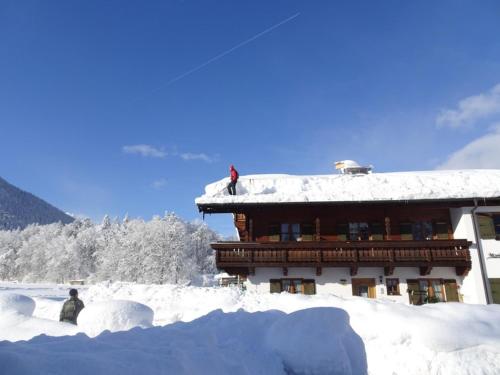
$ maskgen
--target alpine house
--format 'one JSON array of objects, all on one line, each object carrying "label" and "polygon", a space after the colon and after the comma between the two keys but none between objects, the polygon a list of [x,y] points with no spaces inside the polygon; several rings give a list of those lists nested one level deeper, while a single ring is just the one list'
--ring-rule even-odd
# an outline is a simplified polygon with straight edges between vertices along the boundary
[{"label": "alpine house", "polygon": [[305,176],[281,175],[250,175],[241,177],[237,185],[237,195],[229,195],[226,189],[227,178],[206,186],[205,193],[194,201],[203,214],[232,213],[239,238],[237,242],[218,242],[211,245],[216,254],[216,264],[219,269],[245,280],[246,288],[268,293],[331,293],[341,296],[355,295],[370,298],[384,298],[404,303],[419,304],[434,302],[500,303],[500,170],[467,170],[379,173],[371,173],[371,167],[361,167],[351,160],[337,163],[340,174]]}]

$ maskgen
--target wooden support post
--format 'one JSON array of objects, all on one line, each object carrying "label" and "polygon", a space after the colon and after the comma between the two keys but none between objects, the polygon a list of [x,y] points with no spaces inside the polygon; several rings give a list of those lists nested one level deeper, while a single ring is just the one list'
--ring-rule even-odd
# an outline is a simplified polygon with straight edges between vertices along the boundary
[{"label": "wooden support post", "polygon": [[251,217],[248,221],[248,231],[249,241],[252,242],[254,241],[253,232],[253,220]]},{"label": "wooden support post", "polygon": [[432,270],[432,265],[429,264],[429,265],[419,267],[420,273],[421,276],[425,276],[430,274]]},{"label": "wooden support post", "polygon": [[393,275],[395,267],[393,266],[395,265],[392,265],[384,267],[384,274],[385,276],[389,276]]},{"label": "wooden support post", "polygon": [[463,277],[467,276],[471,268],[469,267],[471,266],[457,266],[455,267],[456,271],[456,275],[459,276],[463,276]]},{"label": "wooden support post", "polygon": [[358,271],[358,266],[355,264],[354,264],[350,266],[350,275],[353,276],[357,275]]},{"label": "wooden support post", "polygon": [[321,276],[322,272],[322,267],[316,267],[316,276]]},{"label": "wooden support post", "polygon": [[288,276],[288,268],[287,267],[283,267],[283,276]]},{"label": "wooden support post", "polygon": [[320,219],[318,216],[315,220],[315,224],[316,234],[315,239],[316,241],[320,241]]},{"label": "wooden support post", "polygon": [[390,240],[391,238],[391,228],[390,219],[389,217],[385,217],[385,221],[384,219],[385,224],[386,240]]},{"label": "wooden support post", "polygon": [[249,273],[248,271],[249,275],[250,275],[254,276],[255,274],[255,267],[249,267]]}]

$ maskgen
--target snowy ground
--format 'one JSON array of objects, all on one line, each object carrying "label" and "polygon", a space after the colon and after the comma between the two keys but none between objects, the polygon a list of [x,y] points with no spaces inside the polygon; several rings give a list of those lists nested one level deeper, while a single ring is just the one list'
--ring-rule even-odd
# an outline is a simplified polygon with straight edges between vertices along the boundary
[{"label": "snowy ground", "polygon": [[104,284],[80,288],[80,296],[87,306],[81,313],[78,327],[57,321],[60,308],[68,290],[68,286],[0,283],[0,340],[10,340],[0,342],[0,373],[17,374],[102,374],[331,374],[463,374],[500,374],[500,305],[485,306],[450,303],[417,307],[355,297],[343,299],[330,295],[303,296],[299,295],[260,295],[231,288],[201,287],[169,285]]}]

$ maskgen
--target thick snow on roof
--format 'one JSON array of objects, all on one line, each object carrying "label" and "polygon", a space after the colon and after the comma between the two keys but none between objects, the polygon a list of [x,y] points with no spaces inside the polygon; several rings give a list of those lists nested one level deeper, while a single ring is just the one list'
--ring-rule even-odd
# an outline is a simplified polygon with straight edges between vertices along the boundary
[{"label": "thick snow on roof", "polygon": [[228,178],[206,185],[205,194],[195,200],[196,204],[202,205],[215,204],[266,203],[334,202],[386,201],[403,200],[437,200],[475,198],[493,198],[500,197],[500,170],[450,170],[448,171],[431,171],[361,174],[354,175],[342,174],[303,176],[270,174],[266,175],[253,175],[241,176],[236,187],[238,195],[234,196],[229,195],[226,188]]}]

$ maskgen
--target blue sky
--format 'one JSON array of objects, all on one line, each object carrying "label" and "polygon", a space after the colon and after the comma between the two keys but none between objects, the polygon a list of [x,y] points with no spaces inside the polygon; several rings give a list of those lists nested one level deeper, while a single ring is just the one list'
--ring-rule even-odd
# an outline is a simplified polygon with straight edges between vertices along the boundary
[{"label": "blue sky", "polygon": [[[375,172],[469,167],[500,168],[500,7],[499,1],[418,1],[356,1],[350,2],[312,1],[88,1],[1,1],[0,11],[0,177],[39,196],[63,210],[100,220],[104,214],[148,217],[171,210],[188,220],[200,218],[194,203],[206,184],[226,176],[232,162],[243,175],[259,173],[319,174],[332,173],[334,160],[350,159],[375,166]],[[230,219],[211,217],[207,222],[226,235],[232,232]]]}]

